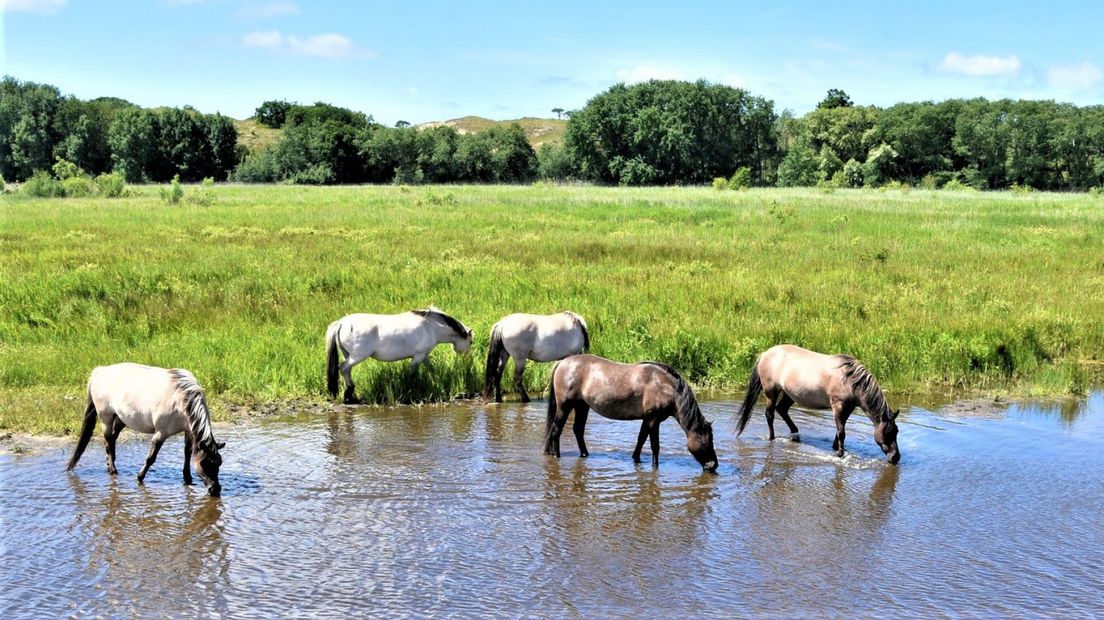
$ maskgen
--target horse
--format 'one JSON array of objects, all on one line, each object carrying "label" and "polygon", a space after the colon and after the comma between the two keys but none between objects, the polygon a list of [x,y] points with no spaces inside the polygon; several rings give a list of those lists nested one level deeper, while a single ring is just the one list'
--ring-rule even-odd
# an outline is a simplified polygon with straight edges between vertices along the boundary
[{"label": "horse", "polygon": [[737,427],[737,435],[741,434],[747,425],[753,407],[761,391],[768,399],[766,414],[770,440],[774,439],[774,413],[778,413],[796,439],[798,430],[788,414],[789,409],[794,403],[807,408],[832,410],[837,431],[832,448],[839,457],[844,456],[845,424],[856,407],[861,408],[874,425],[874,439],[886,455],[889,463],[897,464],[901,458],[897,442],[898,428],[896,422],[899,411],[891,410],[878,383],[870,371],[852,356],[842,354],[828,355],[812,351],[794,345],[777,345],[762,353],[753,367]]},{"label": "horse", "polygon": [[673,415],[687,436],[687,448],[706,471],[715,471],[718,463],[713,444],[712,424],[703,416],[690,387],[673,368],[657,362],[647,361],[634,364],[623,364],[592,355],[584,354],[568,357],[558,362],[553,369],[548,402],[545,450],[546,455],[560,456],[560,437],[569,413],[574,412],[573,430],[578,443],[581,458],[589,455],[584,440],[584,430],[590,407],[606,418],[621,420],[642,420],[633,457],[634,462],[641,463],[640,455],[645,439],[650,438],[653,468],[659,465],[659,426],[662,421]]},{"label": "horse", "polygon": [[486,367],[484,397],[489,400],[493,390],[496,402],[502,402],[501,379],[508,359],[514,359],[514,383],[521,394],[521,401],[527,403],[530,399],[523,382],[523,375],[527,360],[542,362],[554,361],[588,350],[590,345],[587,325],[582,317],[570,311],[552,315],[512,314],[502,319],[492,328]]},{"label": "horse", "polygon": [[141,484],[166,439],[180,432],[185,433],[183,480],[186,485],[192,485],[191,466],[195,468],[211,496],[219,497],[221,490],[218,475],[222,461],[219,451],[226,443],[216,441],[213,435],[209,411],[203,390],[192,373],[183,369],[167,369],[132,363],[121,363],[94,368],[88,382],[85,415],[76,448],[66,469],[73,470],[88,445],[98,417],[103,423],[109,475],[116,475],[115,454],[116,441],[123,428],[153,435],[147,458],[137,477]]},{"label": "horse", "polygon": [[[414,374],[433,348],[443,342],[452,344],[457,354],[468,351],[473,341],[473,331],[454,318],[431,306],[429,308],[390,315],[368,314],[351,314],[331,323],[326,331],[327,355],[327,387],[331,398],[335,398],[339,387],[338,378],[339,369],[345,380],[344,402],[350,404],[357,403],[351,369],[370,357],[382,361],[395,361],[412,358],[410,373]],[[345,358],[339,365],[338,348]]]}]

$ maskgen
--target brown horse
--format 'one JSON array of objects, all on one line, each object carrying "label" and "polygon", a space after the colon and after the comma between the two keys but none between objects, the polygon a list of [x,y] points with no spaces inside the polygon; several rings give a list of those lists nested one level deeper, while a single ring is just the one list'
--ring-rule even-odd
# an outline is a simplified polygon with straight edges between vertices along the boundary
[{"label": "brown horse", "polygon": [[713,444],[712,425],[703,416],[690,387],[671,367],[655,362],[643,362],[635,364],[622,364],[592,355],[574,355],[561,360],[554,368],[549,394],[545,454],[560,457],[560,437],[569,414],[574,412],[573,430],[577,440],[581,457],[588,457],[588,452],[584,440],[585,425],[590,407],[606,418],[621,420],[643,420],[632,459],[638,463],[645,438],[650,438],[653,468],[659,464],[659,424],[672,414],[687,435],[687,448],[706,471],[714,471],[718,464]]},{"label": "brown horse", "polygon": [[832,408],[837,432],[832,446],[838,456],[844,456],[845,424],[856,407],[861,408],[874,425],[874,438],[892,464],[899,463],[900,457],[897,441],[898,428],[895,421],[899,411],[891,411],[874,376],[853,357],[846,355],[827,355],[811,351],[792,345],[777,345],[761,354],[752,370],[747,391],[738,422],[737,435],[741,434],[747,425],[753,407],[761,391],[768,399],[766,414],[770,440],[774,439],[774,413],[778,413],[794,436],[799,431],[788,414],[789,408],[795,403],[803,407],[818,409]]}]

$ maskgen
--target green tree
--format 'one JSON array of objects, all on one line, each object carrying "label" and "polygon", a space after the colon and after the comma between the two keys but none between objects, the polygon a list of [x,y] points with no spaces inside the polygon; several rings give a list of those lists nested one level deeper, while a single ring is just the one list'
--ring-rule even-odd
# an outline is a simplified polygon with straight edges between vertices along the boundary
[{"label": "green tree", "polygon": [[271,128],[281,128],[285,124],[288,112],[293,107],[297,105],[286,101],[276,101],[272,100],[263,102],[255,111],[255,117],[258,123]]},{"label": "green tree", "polygon": [[152,113],[138,108],[123,109],[116,115],[109,128],[108,141],[111,148],[114,170],[121,173],[128,183],[144,182],[148,178],[147,172],[153,165],[156,152],[154,141],[155,135],[154,118]]},{"label": "green tree", "polygon": [[853,105],[852,101],[845,91],[833,88],[828,90],[826,96],[817,106],[818,109],[829,109],[843,107],[850,107]]}]

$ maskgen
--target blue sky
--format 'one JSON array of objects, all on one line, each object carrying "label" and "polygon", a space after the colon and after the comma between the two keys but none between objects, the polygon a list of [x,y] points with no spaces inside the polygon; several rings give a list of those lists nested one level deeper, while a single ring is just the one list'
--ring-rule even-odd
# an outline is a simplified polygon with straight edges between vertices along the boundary
[{"label": "blue sky", "polygon": [[245,119],[263,100],[325,101],[373,114],[380,122],[443,120],[471,114],[497,119],[552,115],[551,108],[577,109],[614,83],[658,78],[703,79],[744,88],[800,114],[814,107],[828,88],[844,88],[856,103],[886,105],[898,102],[973,96],[1052,99],[1084,105],[1104,103],[1104,2],[943,2],[695,2],[677,8],[672,2],[472,2],[249,0],[0,0],[0,73],[24,80],[49,83],[79,97],[119,96],[144,106],[184,106]]}]

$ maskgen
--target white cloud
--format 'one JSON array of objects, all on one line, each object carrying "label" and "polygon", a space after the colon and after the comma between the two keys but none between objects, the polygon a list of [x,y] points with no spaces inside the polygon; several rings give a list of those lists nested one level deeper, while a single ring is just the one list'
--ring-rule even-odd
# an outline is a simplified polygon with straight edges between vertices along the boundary
[{"label": "white cloud", "polygon": [[1020,59],[1014,55],[1003,57],[997,56],[975,55],[967,56],[954,51],[945,55],[939,65],[940,70],[950,73],[956,73],[969,76],[1005,76],[1019,73],[1021,66]]},{"label": "white cloud", "polygon": [[685,79],[682,73],[668,67],[663,67],[647,64],[642,64],[629,69],[623,69],[616,71],[616,75],[617,79],[628,84],[634,84],[644,82],[651,80],[678,80]]},{"label": "white cloud", "polygon": [[263,32],[253,32],[245,35],[242,39],[242,43],[247,47],[276,48],[282,46],[285,41],[284,35],[277,31],[265,31]]},{"label": "white cloud", "polygon": [[0,11],[5,12],[28,12],[50,14],[56,13],[66,5],[67,0],[0,0]]},{"label": "white cloud", "polygon": [[259,31],[243,35],[241,42],[247,47],[276,49],[292,54],[330,59],[369,59],[377,57],[376,53],[358,46],[345,36],[335,33],[329,33],[303,38],[295,36],[286,36],[278,31]]},{"label": "white cloud", "polygon": [[1080,91],[1089,90],[1104,82],[1104,71],[1095,65],[1086,61],[1076,65],[1053,65],[1047,71],[1048,83],[1055,88]]},{"label": "white cloud", "polygon": [[242,7],[239,12],[239,17],[246,19],[260,19],[278,17],[288,15],[300,14],[300,10],[298,6],[291,2],[287,1],[276,1],[263,4],[253,4]]}]

